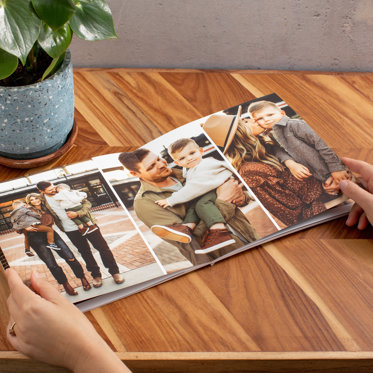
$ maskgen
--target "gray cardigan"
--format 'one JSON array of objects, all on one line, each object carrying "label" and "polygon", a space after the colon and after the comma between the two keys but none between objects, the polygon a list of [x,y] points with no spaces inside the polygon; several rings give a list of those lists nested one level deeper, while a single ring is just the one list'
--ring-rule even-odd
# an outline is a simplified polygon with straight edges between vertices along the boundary
[{"label": "gray cardigan", "polygon": [[287,153],[275,150],[275,155],[282,163],[288,159],[292,159],[297,162],[307,167],[315,178],[323,182],[330,176],[331,172],[346,170],[344,165],[336,155],[318,135],[310,128],[306,122],[300,119],[294,119],[284,116],[273,128],[271,132],[272,136]]},{"label": "gray cardigan", "polygon": [[23,206],[22,206],[10,212],[10,217],[13,229],[18,230],[19,230],[30,227],[31,225],[36,223],[40,224],[40,215],[37,213]]}]

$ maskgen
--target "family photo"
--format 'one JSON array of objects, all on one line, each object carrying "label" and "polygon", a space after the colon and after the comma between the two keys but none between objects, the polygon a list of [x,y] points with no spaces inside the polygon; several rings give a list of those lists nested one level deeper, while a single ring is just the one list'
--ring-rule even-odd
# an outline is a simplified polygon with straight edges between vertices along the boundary
[{"label": "family photo", "polygon": [[5,183],[0,186],[0,195],[3,220],[1,227],[2,249],[10,265],[18,270],[24,280],[28,279],[32,270],[37,270],[74,302],[90,298],[106,292],[114,291],[165,274],[163,270],[143,241],[140,235],[102,176],[91,161],[30,176],[25,179],[22,187]]},{"label": "family photo", "polygon": [[134,151],[120,153],[110,162],[104,162],[112,172],[115,163],[118,168],[118,160],[122,170],[124,180],[137,180],[135,196],[131,195],[128,202],[128,194],[121,194],[114,176],[108,178],[118,192],[124,204],[130,207],[130,211],[142,227],[145,237],[163,265],[164,252],[171,249],[183,258],[184,264],[188,267],[212,261],[278,230],[275,224],[248,189],[244,187],[239,176],[229,163],[223,158],[215,145],[211,143],[205,135],[200,125],[188,124],[170,132]]},{"label": "family photo", "polygon": [[254,100],[203,119],[201,124],[205,132],[221,150],[232,165],[239,173],[246,184],[274,218],[281,228],[297,224],[341,203],[343,199],[339,190],[339,184],[341,180],[350,180],[352,176],[348,169],[322,139],[277,95],[273,94],[258,100]]}]

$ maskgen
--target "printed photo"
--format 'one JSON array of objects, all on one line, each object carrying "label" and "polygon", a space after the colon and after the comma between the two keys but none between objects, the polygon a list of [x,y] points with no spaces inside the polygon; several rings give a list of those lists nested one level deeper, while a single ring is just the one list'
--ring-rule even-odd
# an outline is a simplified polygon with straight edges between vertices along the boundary
[{"label": "printed photo", "polygon": [[245,183],[282,228],[299,223],[343,202],[345,199],[339,191],[339,181],[346,179],[351,179],[352,175],[338,157],[304,120],[297,115],[279,96],[273,94],[243,104],[213,115],[203,118],[199,122],[210,139],[216,144],[240,175]]},{"label": "printed photo", "polygon": [[242,180],[234,169],[222,156],[221,152],[208,139],[199,124],[191,123],[176,129],[132,152],[126,152],[93,158],[135,220],[149,244],[168,273],[177,270],[208,262],[231,252],[261,238],[278,231],[276,224],[250,191],[242,185]]},{"label": "printed photo", "polygon": [[75,303],[103,294],[125,288],[161,276],[166,273],[144,241],[131,219],[119,202],[93,161],[86,161],[0,184],[0,224],[1,246],[9,265],[17,271],[24,281],[30,278],[31,272],[35,270],[53,284],[71,301]]}]

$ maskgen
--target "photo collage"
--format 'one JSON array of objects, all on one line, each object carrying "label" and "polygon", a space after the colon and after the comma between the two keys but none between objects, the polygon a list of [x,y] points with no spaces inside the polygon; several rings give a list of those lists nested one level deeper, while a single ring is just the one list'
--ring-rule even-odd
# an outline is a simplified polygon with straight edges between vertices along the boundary
[{"label": "photo collage", "polygon": [[257,241],[308,220],[344,202],[344,198],[339,191],[339,181],[353,177],[349,171],[325,143],[279,96],[272,94],[205,117],[177,128],[134,151],[103,155],[86,161],[0,184],[0,206],[2,217],[0,224],[0,245],[9,264],[19,272],[24,280],[28,279],[32,270],[38,270],[53,283],[74,303],[118,290],[159,282],[163,279],[184,273],[234,254],[246,247],[253,247]]}]

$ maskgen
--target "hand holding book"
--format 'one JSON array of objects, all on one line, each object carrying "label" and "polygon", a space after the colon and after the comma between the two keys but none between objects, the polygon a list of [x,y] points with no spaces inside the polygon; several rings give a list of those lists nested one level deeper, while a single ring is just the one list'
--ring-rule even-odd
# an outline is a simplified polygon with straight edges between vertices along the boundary
[{"label": "hand holding book", "polygon": [[373,166],[365,162],[348,158],[342,158],[343,162],[354,172],[359,173],[361,176],[362,182],[366,190],[360,187],[356,184],[347,180],[340,181],[340,187],[343,193],[356,202],[353,206],[346,222],[349,227],[357,224],[357,228],[363,230],[369,225],[369,221],[373,226]]},{"label": "hand holding book", "polygon": [[105,342],[98,334],[89,321],[73,304],[66,299],[50,284],[37,276],[35,271],[31,277],[31,282],[34,292],[27,287],[14,269],[9,268],[6,272],[10,293],[8,300],[8,305],[10,316],[10,327],[8,333],[8,340],[17,350],[35,359],[55,365],[66,367],[77,373],[89,371],[93,373],[105,371],[130,372],[117,357]]},{"label": "hand holding book", "polygon": [[[108,347],[82,313],[59,293],[55,288],[45,281],[37,277],[34,272],[31,278],[31,284],[37,295],[29,289],[13,269],[7,269],[6,273],[10,290],[8,305],[12,323],[16,322],[13,336],[8,331],[8,338],[11,344],[22,353],[48,363],[68,367],[75,372],[86,371],[95,372],[104,367],[110,371],[125,372],[130,372]],[[373,224],[373,166],[365,162],[347,158],[343,158],[344,163],[353,171],[360,174],[366,190],[347,180],[341,180],[340,185],[342,192],[356,202],[350,213],[346,224],[350,226],[357,224],[358,229],[365,229],[369,223]]]},{"label": "hand holding book", "polygon": [[[273,239],[348,214],[352,205],[340,191],[339,185],[342,180],[351,177],[351,173],[334,152],[299,115],[276,94],[271,94],[202,118],[174,129],[131,152],[108,154],[46,173],[39,173],[30,178],[1,183],[0,230],[3,262],[20,271],[23,281],[29,280],[24,276],[42,263],[39,272],[81,309],[87,310],[145,289],[171,278],[214,263]],[[23,236],[18,237],[15,222],[18,211],[12,203],[26,203],[24,216],[34,211],[43,217],[48,213],[52,217],[50,231],[42,231],[40,222],[36,231],[29,231],[27,222],[22,233],[31,249],[24,251]],[[206,242],[215,237],[216,230],[228,230],[231,237],[220,238],[206,250]],[[192,230],[185,236],[169,234],[169,227],[175,230],[175,225]],[[51,247],[54,235],[61,250]],[[92,251],[93,247],[98,251],[101,261],[97,261]],[[359,228],[368,225],[363,216]],[[104,285],[104,295],[96,289]]]}]

